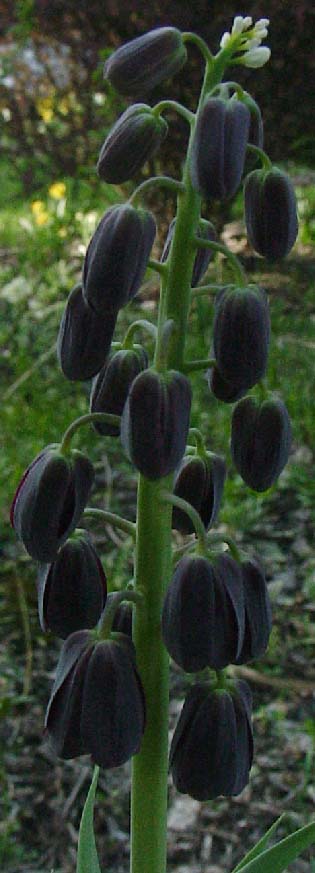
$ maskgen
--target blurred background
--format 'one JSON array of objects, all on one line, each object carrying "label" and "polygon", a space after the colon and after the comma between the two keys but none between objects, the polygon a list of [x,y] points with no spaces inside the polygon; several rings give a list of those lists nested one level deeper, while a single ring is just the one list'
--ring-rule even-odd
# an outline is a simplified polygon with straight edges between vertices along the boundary
[{"label": "blurred background", "polygon": [[[111,187],[98,179],[95,167],[100,148],[112,124],[127,105],[102,79],[103,62],[116,47],[154,27],[168,25],[199,33],[215,53],[222,33],[230,27],[235,14],[270,18],[271,61],[260,70],[232,69],[230,76],[238,79],[259,103],[264,118],[265,148],[271,159],[290,174],[296,188],[300,226],[298,241],[288,259],[271,267],[249,249],[244,230],[242,194],[207,215],[248,271],[249,279],[267,288],[273,327],[267,386],[285,401],[291,416],[294,440],[290,462],[274,488],[260,496],[249,490],[232,467],[229,449],[231,409],[211,396],[204,375],[195,374],[192,425],[200,427],[210,448],[226,456],[228,475],[218,529],[229,532],[249,554],[258,553],[265,566],[274,608],[274,628],[266,658],[241,670],[254,693],[256,751],[250,784],[240,797],[204,805],[176,793],[170,784],[169,870],[184,873],[226,873],[283,810],[287,814],[279,829],[280,837],[314,817],[315,680],[315,486],[314,473],[315,385],[315,161],[314,106],[315,59],[311,38],[315,30],[315,11],[313,2],[244,2],[239,9],[231,2],[146,2],[135,0],[27,0],[11,3],[0,0],[0,251],[1,255],[0,330],[1,355],[0,516],[0,777],[1,783],[0,868],[11,873],[72,873],[74,869],[79,821],[91,774],[89,760],[56,761],[43,734],[44,715],[61,643],[40,631],[37,614],[36,569],[11,530],[8,519],[10,503],[24,469],[43,446],[58,441],[70,421],[88,410],[90,384],[66,382],[57,365],[55,347],[59,323],[69,292],[80,277],[85,249],[103,212],[112,203],[122,201],[139,181],[159,172],[180,176],[187,140],[185,121],[169,116],[169,133],[157,156],[131,184]],[[96,814],[96,825],[101,866],[108,873],[128,873],[129,766],[101,775]],[[90,429],[81,429],[75,444],[89,454],[97,470],[93,503],[135,519],[136,477],[117,440],[100,437]],[[108,526],[105,530],[93,527],[93,538],[101,556],[111,590],[123,586],[132,574],[132,542]],[[193,45],[182,72],[148,96],[150,105],[167,96],[195,109],[202,77],[202,61]],[[189,357],[207,357],[211,341],[213,300],[201,296],[192,306]],[[120,313],[115,339],[121,339],[130,323],[139,316],[155,321],[158,295],[157,279],[149,271],[139,297]],[[155,256],[159,256],[176,203],[162,192],[145,197],[159,224]],[[185,675],[173,670],[170,728],[175,724],[187,686]],[[290,866],[294,873],[315,870],[310,852]],[[209,268],[209,281],[222,281],[222,261]]]}]

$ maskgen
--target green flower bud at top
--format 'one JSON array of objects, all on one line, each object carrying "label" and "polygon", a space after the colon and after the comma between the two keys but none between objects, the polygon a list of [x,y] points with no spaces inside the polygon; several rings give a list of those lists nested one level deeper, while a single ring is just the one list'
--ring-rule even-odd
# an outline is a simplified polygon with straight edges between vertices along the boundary
[{"label": "green flower bud at top", "polygon": [[240,567],[230,556],[224,554],[211,562],[205,558],[192,556],[182,558],[176,568],[165,597],[162,615],[162,635],[167,650],[177,665],[187,672],[194,672],[210,667],[216,670],[222,669],[237,659],[242,649],[245,625],[244,594]]},{"label": "green flower bud at top", "polygon": [[[134,346],[133,349],[123,349],[113,354],[92,383],[90,399],[90,411],[121,415],[131,386],[137,375],[148,366],[148,358],[144,349],[140,346]],[[117,425],[95,422],[94,427],[102,435],[120,436],[120,429]]]},{"label": "green flower bud at top", "polygon": [[[196,254],[192,272],[191,287],[195,287],[204,275],[210,262],[213,258],[215,253],[209,249],[199,248]],[[200,224],[197,230],[197,235],[199,238],[206,239],[210,241],[216,241],[217,237],[214,226],[209,221],[206,225]],[[174,233],[176,219],[173,219],[169,226],[167,236],[162,253],[161,258],[162,263],[166,261],[169,253]]]},{"label": "green flower bud at top", "polygon": [[253,739],[251,719],[251,693],[247,684],[241,679],[233,688],[226,689],[212,688],[208,684],[197,683],[189,690],[173,736],[170,752],[170,769],[175,786],[180,793],[186,793],[199,801],[206,801],[221,796],[234,796],[239,794],[248,782],[253,756]]},{"label": "green flower bud at top", "polygon": [[246,228],[249,242],[256,252],[271,261],[283,258],[289,253],[296,240],[298,229],[296,201],[294,189],[289,177],[282,171],[274,167],[270,170],[255,170],[246,177],[244,185],[244,200]]},{"label": "green flower bud at top", "polygon": [[59,445],[52,445],[45,448],[34,460],[24,473],[13,500],[10,517],[12,525],[30,556],[40,562],[50,562],[54,560],[60,547],[76,527],[86,505],[94,479],[94,469],[89,459],[75,449],[66,457],[60,453]]},{"label": "green flower bud at top", "polygon": [[155,115],[150,107],[145,104],[135,104],[127,109],[118,120],[108,135],[101,149],[97,166],[99,176],[108,183],[119,184],[131,179],[142,167],[145,162],[155,154],[168,131],[168,125],[164,119]]},{"label": "green flower bud at top", "polygon": [[205,102],[198,117],[193,141],[190,170],[193,188],[200,193],[203,198],[208,201],[215,199],[225,200],[231,198],[236,192],[240,184],[243,172],[250,125],[250,112],[246,105],[240,101],[232,98],[228,100],[217,97],[210,97]]},{"label": "green flower bud at top", "polygon": [[138,97],[154,88],[164,80],[169,78],[179,71],[186,61],[187,53],[180,31],[173,27],[162,27],[151,31],[131,41],[117,49],[106,62],[104,68],[104,75],[118,92],[126,96]]},{"label": "green flower bud at top", "polygon": [[37,582],[39,618],[43,631],[51,630],[55,635],[64,638],[78,630],[86,628],[93,628],[98,622],[105,605],[107,593],[106,577],[100,560],[92,544],[86,535],[81,536],[77,535],[62,545],[53,563],[40,565]]},{"label": "green flower bud at top", "polygon": [[228,287],[219,292],[216,298],[215,307],[215,316],[213,330],[213,347],[218,369],[223,379],[229,383],[237,389],[246,390],[256,384],[265,374],[267,365],[270,334],[270,317],[267,297],[264,290],[253,285],[246,288]]},{"label": "green flower bud at top", "polygon": [[[190,503],[198,512],[207,531],[214,524],[219,511],[226,473],[226,466],[222,457],[208,452],[206,456],[188,457],[184,458],[176,474],[174,485],[174,494]],[[190,534],[196,532],[189,515],[174,505],[172,517],[172,526],[184,534]]]},{"label": "green flower bud at top", "polygon": [[251,397],[246,397],[238,403],[233,412],[232,421],[231,446],[231,455],[237,470],[247,485],[254,490],[260,492],[265,491],[273,485],[288,461],[291,444],[291,428],[289,416],[285,405],[279,400],[267,400],[260,404]]},{"label": "green flower bud at top", "polygon": [[189,381],[179,372],[170,370],[165,375],[146,369],[133,382],[123,411],[121,423],[121,441],[128,457],[140,472],[147,478],[153,480],[164,477],[176,469],[184,454],[188,435],[191,401],[191,390]]},{"label": "green flower bud at top", "polygon": [[88,631],[79,631],[69,636],[62,648],[57,668],[56,677],[46,714],[45,727],[55,753],[60,757],[66,759],[89,753],[94,763],[102,767],[109,768],[120,766],[139,751],[145,724],[145,704],[142,686],[136,667],[134,646],[126,636],[124,643],[110,640],[93,644]]},{"label": "green flower bud at top", "polygon": [[89,379],[99,372],[108,357],[117,319],[117,311],[111,310],[107,312],[101,318],[84,300],[82,294],[82,287],[81,283],[74,287],[68,299],[65,311],[62,318],[57,339],[57,355],[60,366],[65,377],[70,380],[85,380]]},{"label": "green flower bud at top", "polygon": [[136,209],[128,204],[117,205],[108,209],[99,223],[86,251],[83,272],[83,297],[96,313],[104,317],[109,311],[116,312],[126,304],[137,294],[143,279],[154,240],[156,229],[155,221],[151,213],[143,209]]},{"label": "green flower bud at top", "polygon": [[241,568],[243,580],[245,604],[245,628],[244,639],[242,649],[236,661],[237,664],[242,664],[261,657],[265,652],[268,645],[272,623],[272,618],[271,607],[268,590],[264,573],[260,563],[254,559],[247,559],[241,563]]}]

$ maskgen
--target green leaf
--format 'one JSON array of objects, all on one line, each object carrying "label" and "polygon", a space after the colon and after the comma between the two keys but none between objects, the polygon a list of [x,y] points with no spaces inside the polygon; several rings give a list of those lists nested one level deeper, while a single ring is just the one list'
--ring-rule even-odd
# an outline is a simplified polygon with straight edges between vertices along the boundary
[{"label": "green leaf", "polygon": [[242,873],[282,873],[287,870],[287,866],[291,863],[306,849],[315,842],[315,822],[312,822],[282,840],[276,845],[262,852],[256,857],[251,860],[242,867]]},{"label": "green leaf", "polygon": [[286,814],[282,813],[278,819],[274,822],[255,846],[244,856],[233,870],[232,873],[236,873],[240,870],[254,858],[256,857],[266,848],[267,844]]},{"label": "green leaf", "polygon": [[94,774],[84,807],[81,819],[79,836],[76,873],[102,873],[99,865],[93,826],[94,804],[99,772],[99,766],[94,767]]}]

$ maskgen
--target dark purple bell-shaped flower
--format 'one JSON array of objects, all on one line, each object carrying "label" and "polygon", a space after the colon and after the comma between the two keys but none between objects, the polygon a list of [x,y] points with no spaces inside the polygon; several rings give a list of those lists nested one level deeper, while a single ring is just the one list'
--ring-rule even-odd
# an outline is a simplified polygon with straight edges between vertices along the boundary
[{"label": "dark purple bell-shaped flower", "polygon": [[271,261],[283,258],[289,253],[295,242],[298,231],[297,209],[294,188],[288,176],[276,167],[266,170],[255,170],[246,177],[244,185],[244,196],[245,218],[248,239],[254,250],[267,259]]},{"label": "dark purple bell-shaped flower", "polygon": [[[219,511],[226,473],[226,467],[223,458],[213,453],[207,453],[203,456],[185,457],[182,462],[176,474],[174,485],[174,494],[190,503],[198,512],[207,531],[215,522]],[[190,534],[195,532],[194,526],[190,518],[184,511],[174,505],[172,519],[172,526],[184,534]]]},{"label": "dark purple bell-shaped flower", "polygon": [[93,628],[98,622],[105,605],[107,593],[106,577],[100,560],[94,547],[87,536],[76,534],[61,547],[53,563],[40,565],[37,582],[39,618],[43,631],[51,630],[55,635],[64,639],[72,633],[81,629]]},{"label": "dark purple bell-shaped flower", "polygon": [[270,332],[270,317],[267,297],[264,290],[254,285],[246,287],[236,287],[230,286],[222,290],[217,296],[215,306],[215,314],[213,330],[213,347],[218,369],[223,379],[237,390],[246,391],[257,383],[265,374],[267,366]]},{"label": "dark purple bell-shaped flower", "polygon": [[99,176],[105,181],[112,184],[120,184],[134,177],[137,172],[142,168],[143,164],[155,154],[168,131],[168,126],[163,118],[154,114],[150,106],[141,103],[130,106],[121,116],[110,131],[101,149],[97,166]]},{"label": "dark purple bell-shaped flower", "polygon": [[[139,373],[148,367],[148,358],[146,352],[141,346],[137,345],[130,349],[124,349],[114,352],[94,380],[92,384],[90,398],[90,411],[121,415],[131,386],[134,380]],[[101,435],[119,436],[120,430],[119,426],[95,422],[94,427]]]},{"label": "dark purple bell-shaped flower", "polygon": [[96,643],[91,641],[90,631],[83,630],[72,634],[64,643],[59,659],[55,681],[46,713],[45,726],[55,752],[60,757],[66,759],[89,753],[94,763],[102,767],[109,768],[120,766],[139,751],[145,724],[145,705],[142,687],[135,663],[135,648],[127,637],[118,641],[111,639]]},{"label": "dark purple bell-shaped flower", "polygon": [[121,440],[127,455],[135,466],[146,478],[154,480],[164,477],[175,470],[184,455],[189,427],[191,399],[191,390],[189,381],[179,372],[170,370],[165,375],[148,369],[135,378],[131,386],[123,412],[121,423]]},{"label": "dark purple bell-shaped flower", "polygon": [[216,670],[222,669],[237,659],[242,648],[245,628],[244,595],[241,571],[236,561],[223,553],[213,563],[203,557],[190,556],[182,558],[176,568],[166,594],[162,615],[162,634],[165,645],[170,655],[177,664],[187,672],[196,672],[208,666]]},{"label": "dark purple bell-shaped flower", "polygon": [[243,388],[237,387],[223,378],[217,367],[215,366],[208,371],[208,383],[211,391],[217,399],[227,403],[233,403],[244,396],[247,392],[248,388]]},{"label": "dark purple bell-shaped flower", "polygon": [[251,397],[246,397],[238,403],[233,412],[232,421],[231,444],[231,455],[237,470],[247,485],[255,491],[263,492],[272,486],[282,471],[288,460],[291,444],[291,428],[289,416],[286,408],[282,401],[276,399],[266,400],[261,404]]},{"label": "dark purple bell-shaped flower", "polygon": [[83,269],[83,298],[100,317],[107,317],[109,312],[117,313],[119,309],[129,303],[137,293],[143,280],[156,232],[156,225],[153,215],[145,209],[137,209],[127,203],[110,207],[106,212],[98,225],[86,251]]},{"label": "dark purple bell-shaped flower", "polygon": [[180,793],[186,793],[199,801],[206,801],[221,796],[234,796],[239,794],[248,782],[253,756],[253,740],[251,718],[251,693],[247,684],[242,680],[227,688],[212,688],[207,684],[198,683],[192,687],[188,693],[172,740],[170,752],[170,768],[175,786]]},{"label": "dark purple bell-shaped flower", "polygon": [[169,78],[179,71],[186,61],[187,55],[181,32],[177,28],[171,27],[161,27],[150,31],[118,48],[105,63],[104,75],[118,92],[127,96],[139,97],[143,94],[151,90],[164,80]]},{"label": "dark purple bell-shaped flower", "polygon": [[264,572],[257,560],[251,559],[247,559],[241,563],[241,568],[243,580],[245,605],[245,628],[244,639],[242,649],[235,663],[242,664],[261,657],[265,652],[268,645],[272,623],[272,617],[270,600]]},{"label": "dark purple bell-shaped flower", "polygon": [[93,310],[85,301],[82,294],[82,283],[74,287],[68,299],[64,313],[62,317],[57,340],[57,355],[61,369],[66,378],[70,380],[86,380],[98,373],[103,366],[109,354],[117,318],[117,311],[111,310],[101,315]]},{"label": "dark purple bell-shaped flower", "polygon": [[192,147],[190,168],[192,184],[195,190],[207,201],[214,199],[225,200],[231,198],[236,192],[240,184],[243,172],[250,125],[250,112],[245,103],[233,98],[226,100],[220,97],[209,97],[205,102],[198,117]]},{"label": "dark purple bell-shaped flower", "polygon": [[59,445],[52,445],[47,447],[37,456],[24,473],[13,500],[10,517],[12,525],[29,554],[37,561],[46,563],[54,560],[60,547],[76,527],[86,505],[94,479],[94,469],[89,459],[77,450],[72,450],[68,455],[61,454]]}]

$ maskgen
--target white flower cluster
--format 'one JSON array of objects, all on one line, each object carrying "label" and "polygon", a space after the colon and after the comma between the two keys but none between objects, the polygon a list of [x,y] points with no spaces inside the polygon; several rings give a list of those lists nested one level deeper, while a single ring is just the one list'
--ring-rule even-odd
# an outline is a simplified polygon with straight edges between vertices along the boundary
[{"label": "white flower cluster", "polygon": [[233,49],[233,56],[235,52],[243,52],[237,59],[237,62],[249,67],[256,68],[263,66],[269,59],[271,53],[269,48],[265,46],[261,46],[261,43],[267,35],[268,31],[269,19],[265,18],[260,19],[254,25],[251,17],[236,16],[234,19],[231,32],[225,32],[222,37],[220,43],[221,48],[225,49],[228,47]]}]

